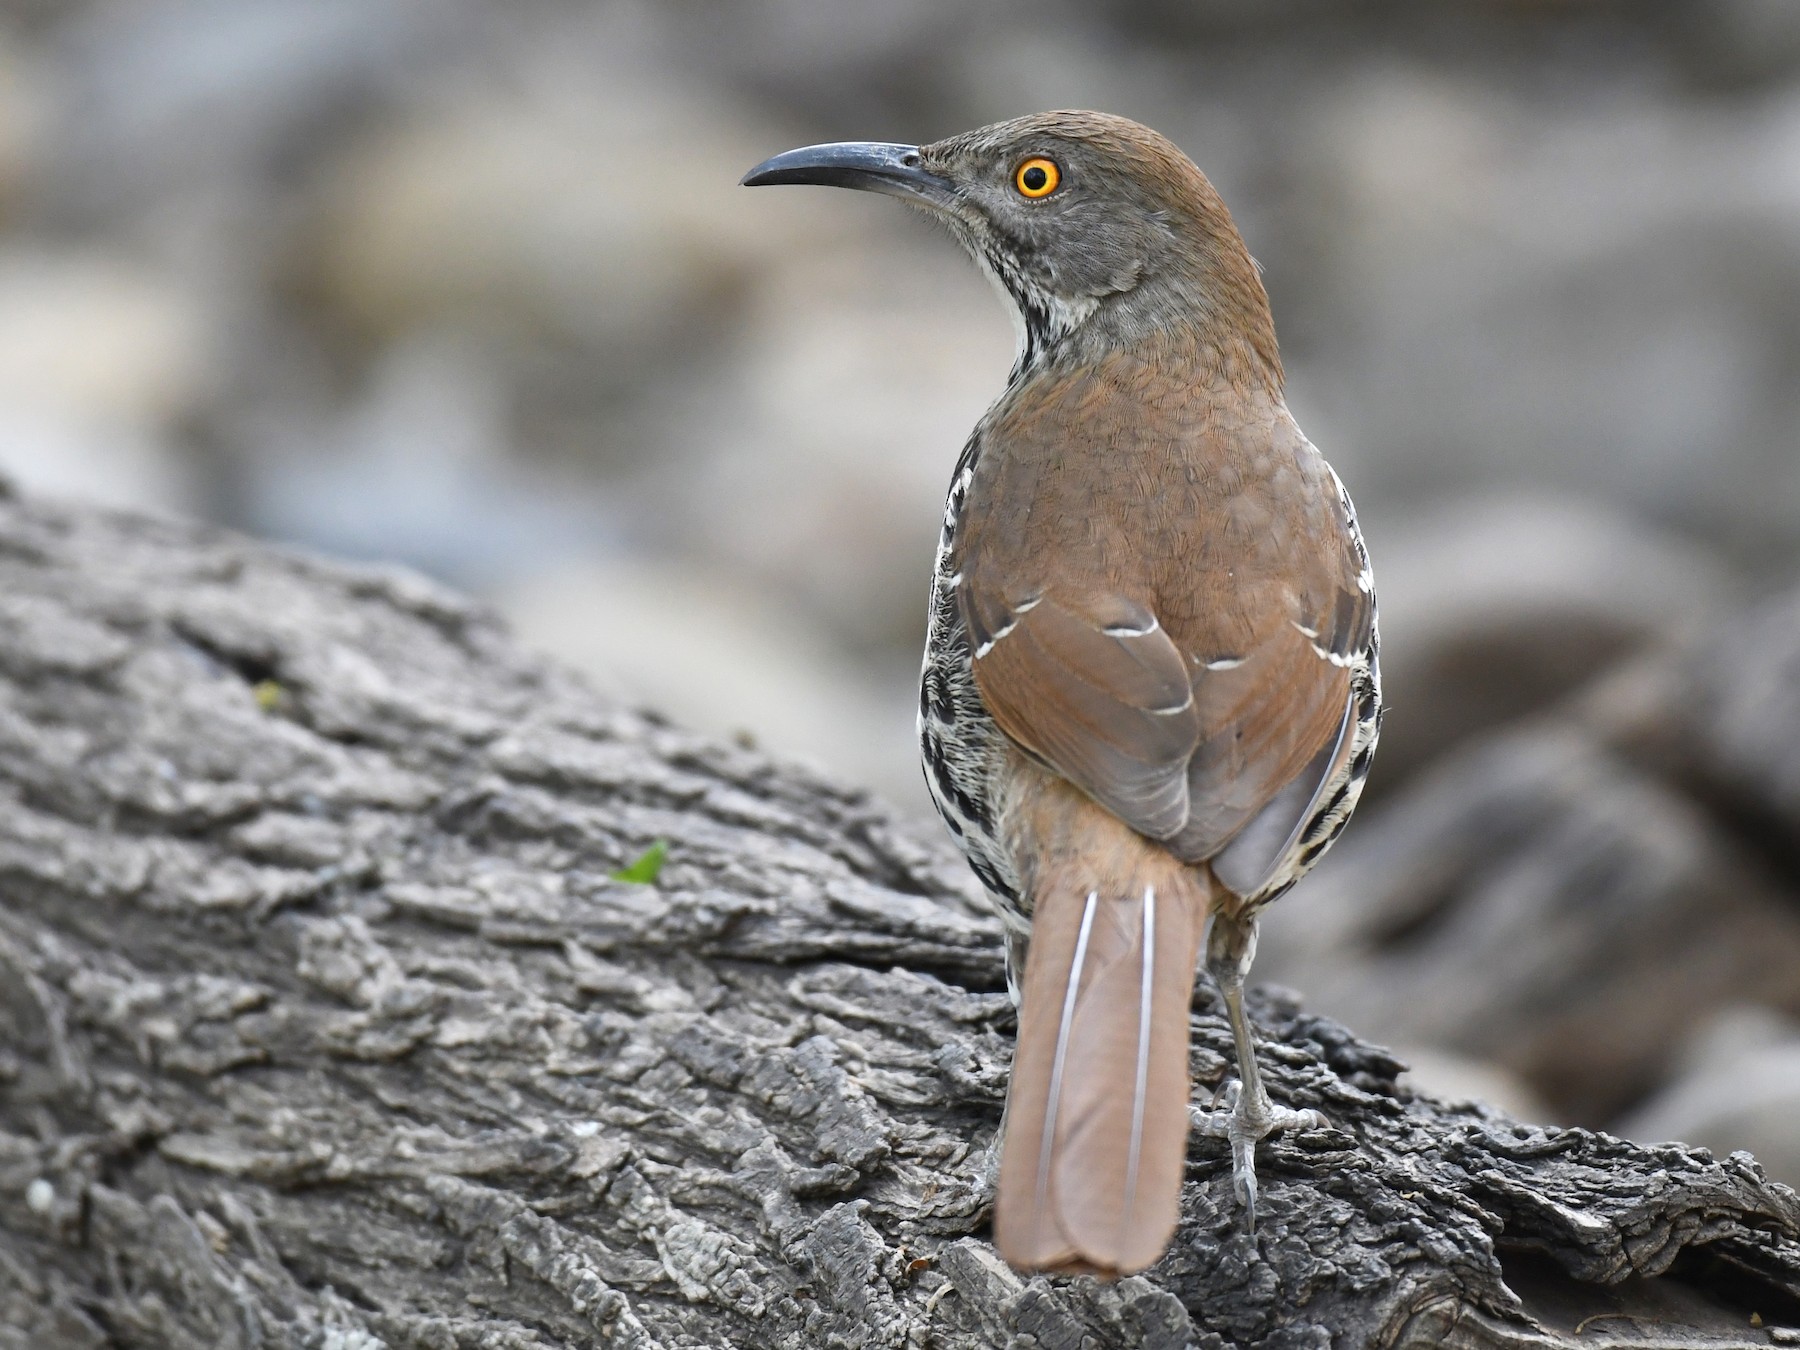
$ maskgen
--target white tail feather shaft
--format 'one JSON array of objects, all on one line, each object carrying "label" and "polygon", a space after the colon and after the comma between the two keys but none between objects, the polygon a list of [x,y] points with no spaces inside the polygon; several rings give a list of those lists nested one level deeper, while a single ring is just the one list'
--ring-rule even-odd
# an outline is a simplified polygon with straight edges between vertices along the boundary
[{"label": "white tail feather shaft", "polygon": [[1060,1095],[1069,1037],[1080,982],[1098,899],[1097,892],[1090,892],[1087,897],[1065,994],[1047,1097],[1036,1187],[1036,1213],[1041,1218],[1047,1211],[1047,1198]]},{"label": "white tail feather shaft", "polygon": [[1156,900],[1154,887],[1147,886],[1144,894],[1142,961],[1137,1052],[1124,1207],[1124,1225],[1129,1228],[1134,1212],[1147,1096],[1152,1008],[1152,995],[1154,987],[1155,911]]}]

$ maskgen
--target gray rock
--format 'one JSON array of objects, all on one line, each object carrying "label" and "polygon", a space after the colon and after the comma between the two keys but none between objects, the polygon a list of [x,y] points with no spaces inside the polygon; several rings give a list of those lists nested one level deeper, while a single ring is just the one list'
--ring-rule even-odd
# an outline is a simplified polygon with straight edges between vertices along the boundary
[{"label": "gray rock", "polygon": [[1668,772],[1701,778],[1722,813],[1737,813],[1747,840],[1770,855],[1775,868],[1786,869],[1800,846],[1800,688],[1800,593],[1788,592],[1753,607],[1696,648],[1688,673],[1688,691],[1666,722],[1661,745]]},{"label": "gray rock", "polygon": [[769,751],[831,767],[921,817],[930,811],[912,731],[916,695],[911,671],[902,666],[884,683],[842,653],[805,610],[780,604],[760,589],[733,584],[724,573],[646,562],[595,560],[537,573],[497,589],[492,596],[524,644],[556,657],[593,677],[610,695],[636,706],[653,707],[687,726],[719,736],[749,737]]},{"label": "gray rock", "polygon": [[1707,553],[1593,502],[1535,497],[1452,498],[1375,533],[1374,559],[1381,607],[1384,701],[1393,710],[1384,723],[1374,787],[1389,791],[1440,753],[1494,726],[1550,705],[1629,656],[1691,635],[1715,620],[1732,591],[1719,565]]},{"label": "gray rock", "polygon": [[504,364],[468,332],[424,330],[391,345],[373,370],[362,398],[343,410],[328,408],[305,420],[278,420],[251,428],[238,456],[242,513],[261,533],[282,539],[312,541],[351,557],[403,561],[470,586],[492,587],[619,543],[616,513],[586,479],[524,461],[513,442]]},{"label": "gray rock", "polygon": [[176,512],[196,511],[200,498],[190,467],[173,443],[174,428],[213,392],[209,364],[215,340],[207,313],[188,290],[166,275],[104,250],[0,248],[0,469],[41,491],[121,505],[148,506]]},{"label": "gray rock", "polygon": [[1754,85],[1792,74],[1800,62],[1800,10],[1783,0],[1697,0],[1670,10],[1671,28],[1681,41],[1686,59],[1712,83],[1731,86]]},{"label": "gray rock", "polygon": [[753,217],[735,184],[746,168],[787,140],[727,96],[641,68],[592,69],[548,54],[514,81],[459,78],[429,103],[367,129],[330,175],[305,261],[327,306],[363,331],[388,337],[416,325],[475,321],[542,341],[579,344],[613,382],[654,374],[678,343],[731,317],[731,300],[805,228],[805,213],[793,199],[763,201]]},{"label": "gray rock", "polygon": [[1536,1120],[1550,1120],[1555,1115],[1520,1077],[1489,1060],[1476,1060],[1438,1047],[1395,1044],[1388,1047],[1408,1068],[1399,1081],[1410,1087],[1449,1101],[1480,1103],[1511,1115]]},{"label": "gray rock", "polygon": [[669,419],[676,450],[659,466],[645,495],[681,549],[736,577],[754,577],[791,603],[814,612],[853,649],[878,652],[912,672],[921,649],[929,573],[955,458],[979,417],[1003,387],[1012,347],[1005,314],[984,283],[941,239],[921,257],[895,241],[859,241],[855,249],[808,257],[796,237],[783,251],[792,261],[772,271],[727,375],[688,391]]},{"label": "gray rock", "polygon": [[1725,1009],[1695,1033],[1686,1049],[1682,1074],[1616,1122],[1613,1128],[1623,1136],[1647,1142],[1673,1140],[1706,1147],[1723,1156],[1737,1149],[1754,1152],[1771,1176],[1792,1186],[1800,1185],[1800,1023],[1760,1008]]},{"label": "gray rock", "polygon": [[1621,81],[1572,107],[1416,66],[1372,65],[1340,84],[1314,121],[1308,273],[1288,283],[1274,260],[1276,291],[1294,295],[1314,341],[1294,358],[1295,382],[1316,437],[1333,448],[1363,498],[1396,502],[1468,483],[1525,484],[1601,496],[1692,529],[1738,535],[1748,561],[1758,558],[1752,541],[1800,539],[1790,503],[1800,499],[1800,459],[1793,455],[1794,387],[1783,358],[1787,320],[1800,304],[1800,238],[1792,231],[1800,104],[1784,92],[1723,121],[1704,108],[1658,99]]},{"label": "gray rock", "polygon": [[41,53],[0,30],[0,207],[13,208],[28,192],[33,171],[39,169],[50,100],[50,75]]},{"label": "gray rock", "polygon": [[121,10],[101,5],[59,6],[49,54],[55,66],[40,187],[52,209],[90,221],[131,217],[179,206],[181,198],[232,184],[255,184],[270,195],[269,177],[287,159],[306,156],[341,113],[393,83],[402,68],[467,9],[461,4],[416,5],[400,0],[153,0]]}]

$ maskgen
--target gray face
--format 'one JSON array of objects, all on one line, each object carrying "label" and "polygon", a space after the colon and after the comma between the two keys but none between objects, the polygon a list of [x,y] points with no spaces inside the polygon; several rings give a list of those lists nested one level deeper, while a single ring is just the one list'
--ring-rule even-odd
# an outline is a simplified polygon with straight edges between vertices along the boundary
[{"label": "gray face", "polygon": [[1030,125],[1038,119],[1021,119],[1025,126],[1009,122],[920,148],[921,166],[953,186],[951,197],[937,206],[974,255],[989,268],[1031,321],[1041,309],[1050,328],[1060,328],[1088,313],[1104,298],[1129,291],[1165,270],[1177,243],[1165,222],[1167,213],[1147,189],[1155,187],[1120,171],[1115,150]]},{"label": "gray face", "polygon": [[761,164],[742,180],[747,184],[820,183],[897,195],[943,219],[1014,303],[1022,323],[1021,370],[1054,351],[1128,343],[1157,330],[1202,322],[1226,300],[1232,304],[1266,304],[1247,255],[1210,185],[1178,149],[1149,129],[1103,114],[1068,112],[1026,116],[920,147],[878,143],[836,143],[787,152]]}]

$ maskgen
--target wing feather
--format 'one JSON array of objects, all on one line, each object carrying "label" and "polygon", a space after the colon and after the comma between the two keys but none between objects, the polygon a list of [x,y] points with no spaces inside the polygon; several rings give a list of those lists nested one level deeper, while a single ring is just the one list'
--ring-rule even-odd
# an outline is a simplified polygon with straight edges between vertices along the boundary
[{"label": "wing feather", "polygon": [[[1227,866],[1240,881],[1257,873],[1309,809],[1343,745],[1352,676],[1373,647],[1374,602],[1363,553],[1340,484],[1279,403],[1192,385],[1126,353],[1019,388],[984,429],[954,567],[977,691],[1010,740],[1130,825],[1191,864],[1214,859],[1255,821],[1254,835]],[[1076,432],[1101,425],[1104,438]]]},{"label": "wing feather", "polygon": [[1056,597],[1042,596],[1032,605],[999,606],[988,600],[977,611],[982,621],[970,623],[975,644],[974,677],[986,708],[1009,736],[1141,833],[1163,839],[1179,831],[1188,819],[1188,762],[1199,740],[1199,726],[1183,657],[1146,607],[1117,599],[1086,615]]}]

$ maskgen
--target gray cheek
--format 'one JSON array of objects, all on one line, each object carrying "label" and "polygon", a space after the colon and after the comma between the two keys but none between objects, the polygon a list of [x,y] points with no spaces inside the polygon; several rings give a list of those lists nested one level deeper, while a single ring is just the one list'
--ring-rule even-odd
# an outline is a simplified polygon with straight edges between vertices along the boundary
[{"label": "gray cheek", "polygon": [[1071,220],[1073,227],[1063,248],[1058,251],[1057,289],[1066,294],[1098,297],[1128,289],[1135,283],[1144,261],[1140,243],[1131,233],[1109,222],[1083,222]]}]

